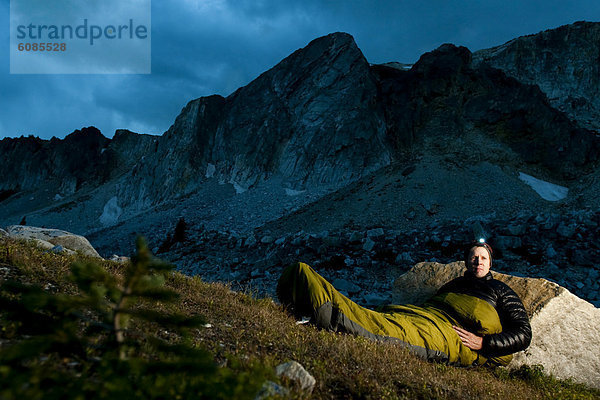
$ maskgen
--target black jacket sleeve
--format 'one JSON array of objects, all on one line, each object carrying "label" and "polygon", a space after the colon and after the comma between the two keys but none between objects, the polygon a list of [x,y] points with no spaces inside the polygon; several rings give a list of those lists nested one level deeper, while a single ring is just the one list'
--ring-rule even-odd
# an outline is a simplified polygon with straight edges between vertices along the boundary
[{"label": "black jacket sleeve", "polygon": [[482,354],[489,356],[501,356],[514,353],[525,349],[529,346],[532,336],[531,328],[528,316],[520,299],[516,293],[507,285],[500,282],[496,281],[499,286],[497,289],[499,293],[496,307],[502,327],[502,332],[495,334],[487,335],[483,337]]}]

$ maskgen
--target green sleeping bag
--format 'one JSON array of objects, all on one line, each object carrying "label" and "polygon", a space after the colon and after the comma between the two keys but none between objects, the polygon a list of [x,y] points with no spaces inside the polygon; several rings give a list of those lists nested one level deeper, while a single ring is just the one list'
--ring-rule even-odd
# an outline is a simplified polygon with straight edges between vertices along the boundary
[{"label": "green sleeping bag", "polygon": [[334,331],[354,334],[377,340],[396,342],[408,348],[412,352],[425,359],[462,365],[483,364],[506,365],[511,360],[512,356],[488,358],[464,346],[452,326],[459,326],[481,336],[487,334],[499,333],[502,329],[497,312],[489,303],[476,297],[457,293],[444,293],[436,295],[427,301],[423,306],[405,305],[388,305],[377,311],[361,307],[340,293],[327,281],[306,264],[296,263],[285,269],[278,283],[277,294],[283,305],[288,307],[298,316],[311,316],[316,326]]}]

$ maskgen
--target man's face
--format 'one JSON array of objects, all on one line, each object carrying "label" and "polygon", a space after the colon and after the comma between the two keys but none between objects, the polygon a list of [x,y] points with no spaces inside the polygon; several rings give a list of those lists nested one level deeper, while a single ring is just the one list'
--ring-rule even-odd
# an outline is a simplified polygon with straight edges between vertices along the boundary
[{"label": "man's face", "polygon": [[484,277],[489,272],[490,268],[490,256],[487,250],[483,247],[475,247],[471,249],[468,261],[469,263],[469,268],[474,275],[479,278]]}]

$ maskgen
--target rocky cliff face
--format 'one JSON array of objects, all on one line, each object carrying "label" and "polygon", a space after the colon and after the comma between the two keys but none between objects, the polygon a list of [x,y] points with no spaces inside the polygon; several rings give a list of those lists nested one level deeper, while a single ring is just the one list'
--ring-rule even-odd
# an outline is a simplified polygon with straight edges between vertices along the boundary
[{"label": "rocky cliff face", "polygon": [[0,151],[3,161],[0,165],[0,193],[10,194],[25,190],[35,189],[44,184],[51,183],[58,185],[61,191],[66,195],[72,194],[86,182],[100,183],[107,178],[105,171],[99,171],[98,166],[102,164],[102,152],[109,141],[94,126],[74,131],[62,140],[54,138],[49,141],[30,136],[13,139],[6,138],[0,141]]},{"label": "rocky cliff face", "polygon": [[578,122],[582,126],[595,131],[600,130],[600,23],[579,22],[536,34],[517,38],[499,46],[474,53],[473,59],[474,65],[488,64],[525,83],[538,85],[547,96],[551,105]]},{"label": "rocky cliff face", "polygon": [[135,165],[154,149],[157,138],[150,135],[142,135],[119,129],[111,140],[104,137],[96,127],[89,127],[75,131],[62,140],[54,138],[48,141],[32,137],[0,140],[0,153],[5,161],[0,166],[0,213],[5,224],[18,223],[23,217],[34,214],[41,225],[56,224],[62,219],[65,225],[77,227],[80,232],[99,224],[98,216],[102,214],[102,207],[115,193],[115,186],[128,175],[135,172]]},{"label": "rocky cliff face", "polygon": [[[114,215],[132,214],[160,204],[166,200],[188,195],[213,181],[230,184],[239,194],[262,180],[277,178],[285,188],[302,190],[310,186],[338,187],[391,162],[392,155],[386,142],[384,114],[377,104],[378,90],[369,65],[349,34],[337,33],[315,40],[228,97],[210,96],[194,100],[187,104],[170,129],[160,138],[119,131],[112,140],[105,139],[94,127],[72,135],[87,142],[99,142],[95,146],[77,145],[77,152],[72,151],[71,136],[53,146],[36,139],[6,139],[2,150],[12,161],[8,163],[15,171],[6,170],[3,197],[16,201],[20,192],[37,190],[40,181],[53,171],[64,182],[76,179],[70,191],[61,191],[59,196],[77,195],[76,204],[94,200],[90,213],[103,216],[107,206]],[[53,198],[45,197],[34,204],[20,202],[22,215],[52,204]],[[63,166],[45,163],[45,158],[63,160],[55,154],[77,154]],[[98,189],[94,194],[74,194],[83,181],[89,183],[87,191]],[[37,169],[33,171],[26,162],[22,165],[20,159],[32,160]],[[18,207],[4,204],[6,216]],[[66,205],[58,209],[62,212],[74,208]],[[70,228],[82,232],[82,227]]]},{"label": "rocky cliff face", "polygon": [[[563,114],[552,107],[537,86],[521,83],[507,76],[501,71],[484,64],[472,65],[469,49],[448,44],[426,54],[408,71],[382,67],[374,69],[379,78],[389,134],[398,144],[425,143],[447,152],[459,140],[464,139],[473,133],[479,133],[489,142],[495,141],[507,145],[517,156],[507,162],[539,165],[557,179],[571,179],[582,174],[585,165],[596,162],[600,141],[591,132],[578,126]],[[494,158],[493,154],[482,149],[477,143],[463,143],[464,161],[469,159],[469,152],[482,152],[480,159]]]},{"label": "rocky cliff face", "polygon": [[156,153],[146,158],[140,172],[140,183],[159,191],[186,191],[195,188],[208,178],[214,177],[233,184],[238,191],[243,191],[259,181],[274,176],[280,176],[289,188],[301,189],[309,185],[342,184],[389,163],[392,157],[385,143],[385,127],[382,115],[376,104],[377,88],[367,62],[349,34],[337,33],[315,40],[228,97],[214,96],[194,100],[185,107],[172,126],[161,139]]}]

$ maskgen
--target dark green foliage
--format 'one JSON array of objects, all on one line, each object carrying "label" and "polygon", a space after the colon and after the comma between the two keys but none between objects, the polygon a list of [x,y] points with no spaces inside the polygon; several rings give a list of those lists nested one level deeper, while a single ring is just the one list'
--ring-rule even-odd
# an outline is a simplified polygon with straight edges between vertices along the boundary
[{"label": "dark green foliage", "polygon": [[517,369],[510,371],[510,376],[525,380],[532,382],[541,382],[549,379],[544,373],[544,369],[542,365],[536,365],[530,366],[524,365]]},{"label": "dark green foliage", "polygon": [[[150,253],[143,239],[137,239],[137,250],[120,279],[93,262],[76,263],[71,266],[71,280],[77,288],[76,294],[52,293],[40,287],[16,282],[4,282],[0,287],[0,399],[84,399],[181,398],[213,399],[226,398],[253,398],[267,375],[266,370],[258,365],[234,370],[230,368],[218,368],[208,352],[195,346],[191,340],[190,329],[202,327],[202,318],[164,311],[178,299],[178,294],[163,285],[173,266],[154,258]],[[149,332],[160,332],[167,340]]]}]

